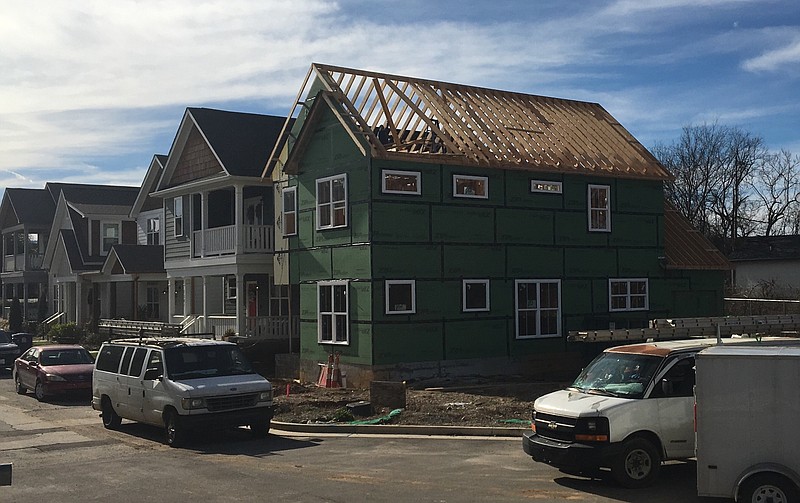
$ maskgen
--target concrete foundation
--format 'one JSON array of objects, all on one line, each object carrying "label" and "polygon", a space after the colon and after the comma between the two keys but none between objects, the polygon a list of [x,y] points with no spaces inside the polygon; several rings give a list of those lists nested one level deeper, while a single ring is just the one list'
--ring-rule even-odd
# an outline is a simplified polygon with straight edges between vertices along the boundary
[{"label": "concrete foundation", "polygon": [[[534,379],[551,380],[571,380],[576,376],[585,362],[581,353],[556,353],[544,355],[512,358],[503,357],[497,358],[454,360],[408,363],[379,366],[365,366],[340,363],[340,370],[347,387],[365,389],[369,388],[372,381],[404,381],[411,382],[419,380],[482,376],[522,376]],[[327,363],[314,360],[299,360],[299,379],[304,382],[316,382],[319,377],[320,368],[319,363]]]}]

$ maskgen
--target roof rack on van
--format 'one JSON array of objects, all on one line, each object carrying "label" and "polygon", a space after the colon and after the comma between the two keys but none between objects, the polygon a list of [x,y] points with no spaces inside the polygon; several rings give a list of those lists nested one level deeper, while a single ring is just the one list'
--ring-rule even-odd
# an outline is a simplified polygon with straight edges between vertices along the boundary
[{"label": "roof rack on van", "polygon": [[770,336],[799,337],[800,329],[800,315],[767,315],[763,316],[736,316],[692,318],[658,319],[652,320],[648,328],[569,331],[567,340],[571,342],[615,342],[624,341],[635,342],[651,340],[657,341],[662,340],[683,339],[701,337],[728,337],[735,335],[755,337]]}]

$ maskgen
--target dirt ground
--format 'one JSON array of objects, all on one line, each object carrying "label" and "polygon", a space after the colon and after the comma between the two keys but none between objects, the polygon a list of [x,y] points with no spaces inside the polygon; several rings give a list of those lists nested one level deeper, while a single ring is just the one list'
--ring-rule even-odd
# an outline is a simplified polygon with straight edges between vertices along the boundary
[{"label": "dirt ground", "polygon": [[[564,387],[567,383],[561,382],[536,382],[509,380],[467,379],[467,380],[418,383],[406,387],[406,407],[398,414],[382,422],[386,424],[472,426],[516,426],[529,424],[533,401],[539,396]],[[346,405],[361,401],[370,401],[370,390],[350,389],[323,389],[312,383],[302,384],[296,381],[272,380],[275,392],[276,421],[300,423],[358,421],[384,418],[392,411],[387,408],[379,408],[364,416],[353,416]]]}]

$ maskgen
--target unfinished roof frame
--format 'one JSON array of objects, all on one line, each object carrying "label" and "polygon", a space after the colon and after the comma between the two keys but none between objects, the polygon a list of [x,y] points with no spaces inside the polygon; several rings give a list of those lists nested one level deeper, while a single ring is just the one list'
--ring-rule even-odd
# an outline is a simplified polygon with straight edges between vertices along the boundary
[{"label": "unfinished roof frame", "polygon": [[[314,100],[313,110],[325,101],[365,155],[368,149],[373,157],[398,160],[486,167],[663,180],[671,180],[671,176],[647,149],[643,146],[599,104],[481,88],[313,63],[295,100],[289,119],[299,114],[298,107],[308,107],[307,101]],[[261,176],[270,176],[287,141],[292,136],[288,119]],[[308,95],[317,83],[323,87],[315,96]],[[284,169],[291,173],[297,166],[286,165]]]}]

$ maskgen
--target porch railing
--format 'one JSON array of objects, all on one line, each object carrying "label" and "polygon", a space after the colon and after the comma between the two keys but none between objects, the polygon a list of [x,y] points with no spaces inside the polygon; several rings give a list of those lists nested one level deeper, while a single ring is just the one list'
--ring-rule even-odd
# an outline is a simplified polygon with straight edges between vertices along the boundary
[{"label": "porch railing", "polygon": [[[246,317],[245,327],[238,331],[238,335],[246,337],[263,337],[271,339],[287,339],[299,336],[299,316],[258,316],[256,317]],[[183,327],[181,332],[187,334],[202,333],[214,333],[219,339],[229,330],[236,331],[236,320],[235,316],[215,315],[209,315],[204,325],[203,316],[199,315],[189,324]]]},{"label": "porch railing", "polygon": [[[193,257],[214,256],[236,253],[237,228],[233,225],[193,231],[192,240]],[[242,225],[241,229],[242,235],[242,253],[257,253],[272,252],[274,248],[272,226],[256,225]]]},{"label": "porch railing", "polygon": [[29,270],[41,270],[43,262],[43,254],[37,253],[27,253],[27,265],[26,262],[26,254],[5,255],[3,259],[3,271],[7,272]]}]

